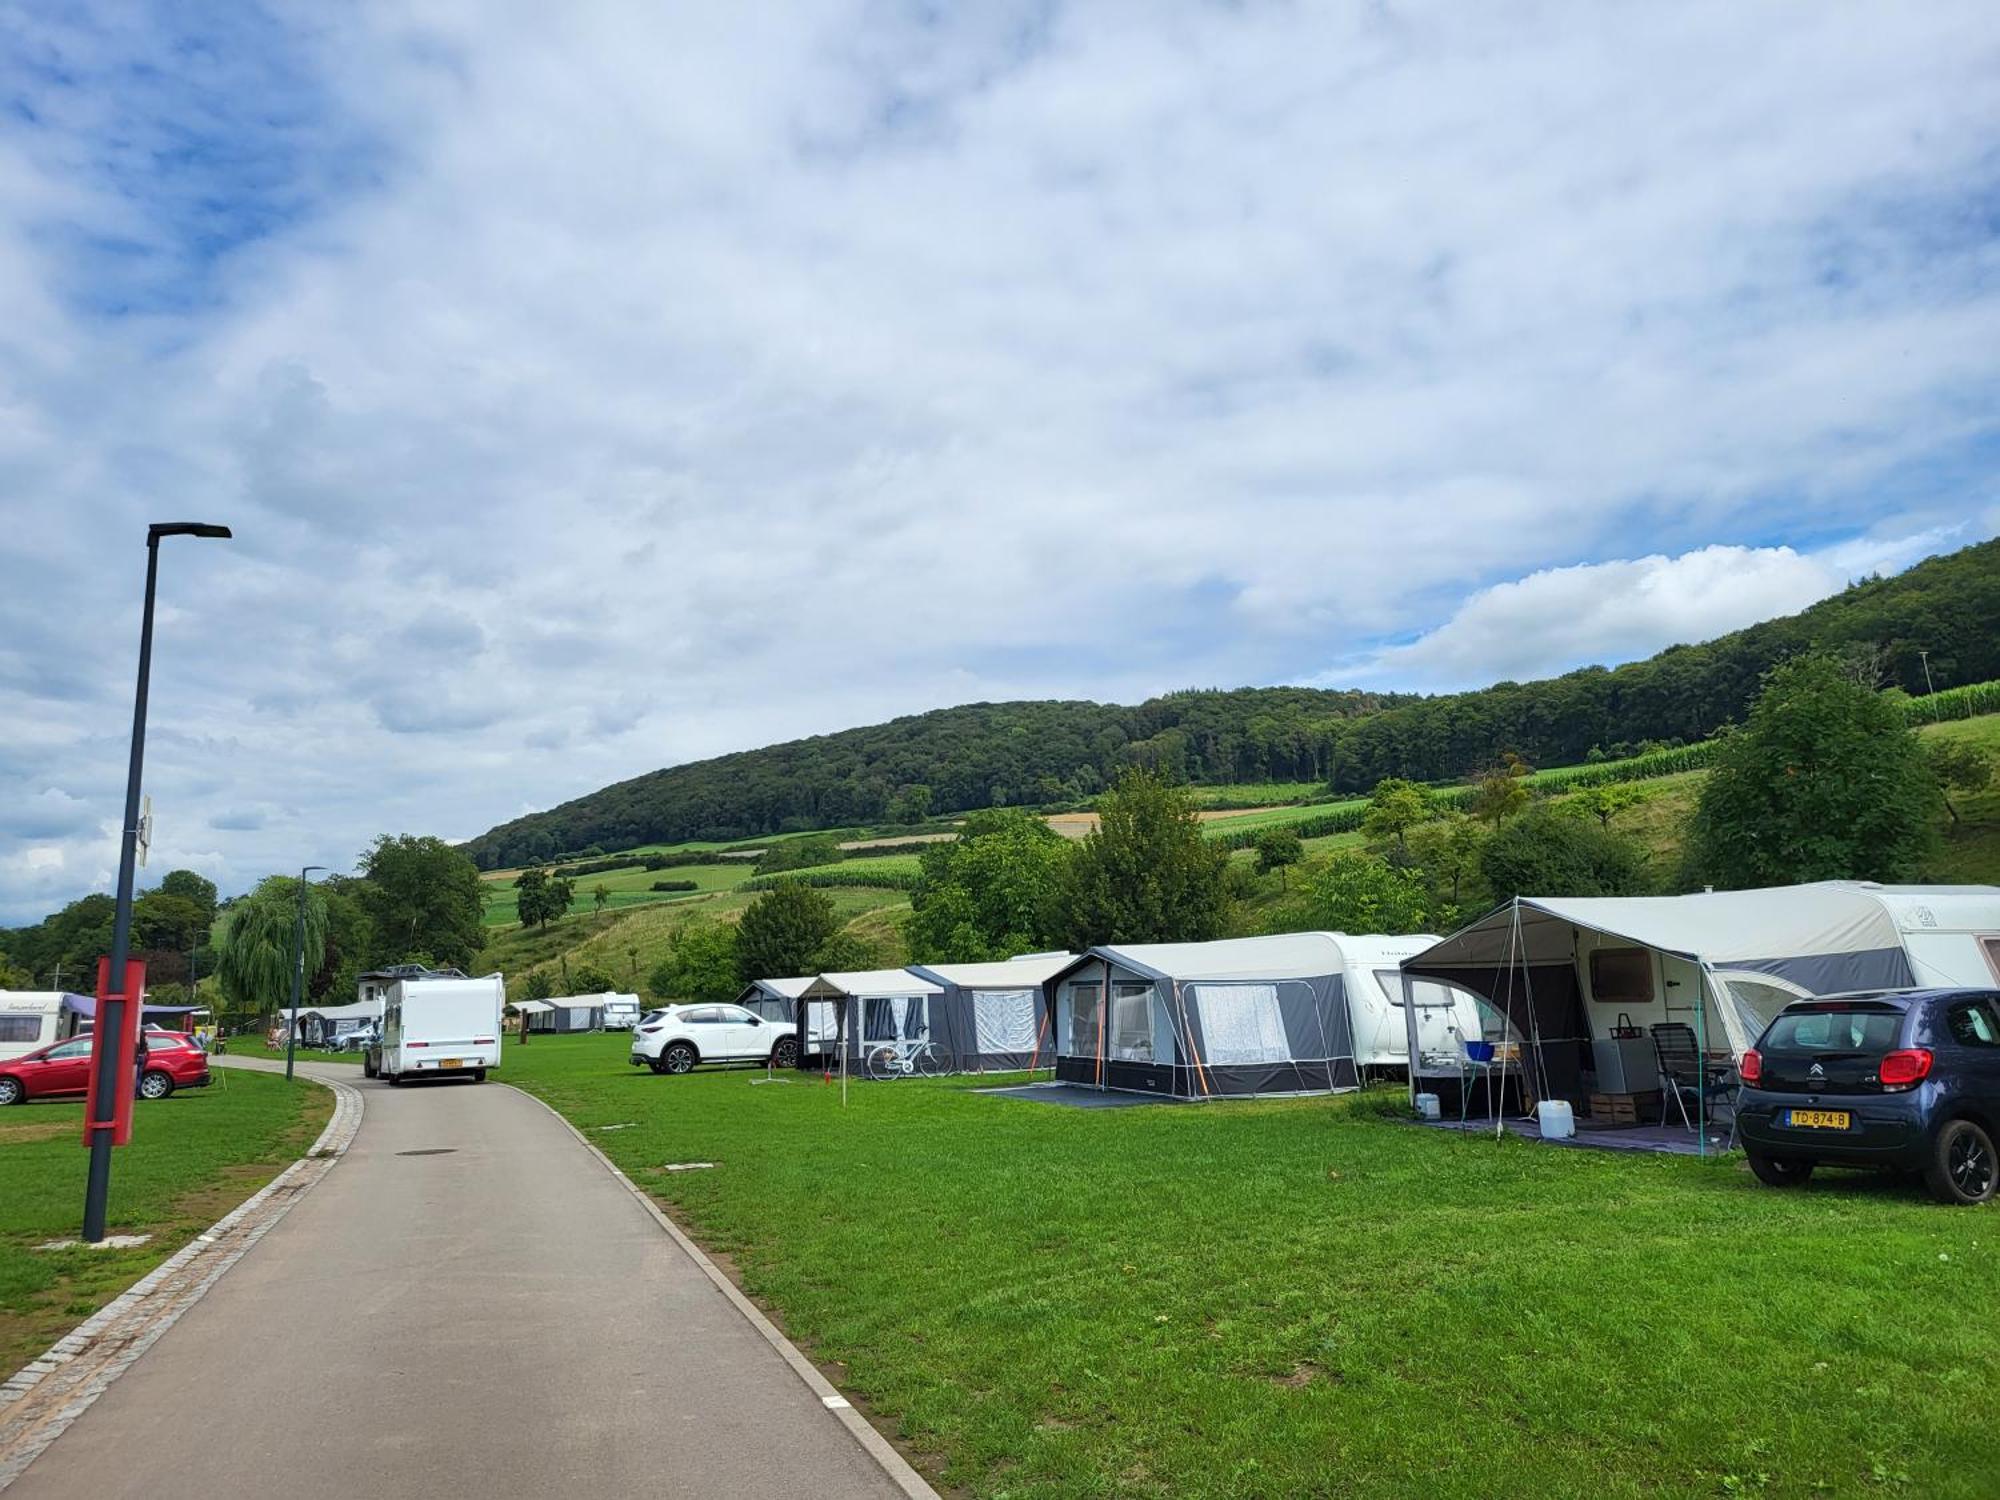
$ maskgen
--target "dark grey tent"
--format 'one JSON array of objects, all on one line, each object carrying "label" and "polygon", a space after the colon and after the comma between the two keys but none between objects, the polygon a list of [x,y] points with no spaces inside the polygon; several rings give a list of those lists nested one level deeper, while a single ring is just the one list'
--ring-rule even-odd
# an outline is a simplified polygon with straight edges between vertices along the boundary
[{"label": "dark grey tent", "polygon": [[1306,933],[1199,943],[1102,946],[1071,960],[1050,978],[1058,1080],[1187,1098],[1348,1090],[1358,1086],[1340,945],[1332,933]]},{"label": "dark grey tent", "polygon": [[767,1021],[787,1026],[795,1024],[797,1017],[797,1001],[813,980],[813,976],[762,979],[751,982],[736,997],[735,1004],[758,1015]]},{"label": "dark grey tent", "polygon": [[939,1055],[943,1071],[972,1072],[1014,1070],[1054,1066],[1054,1041],[1045,986],[1048,979],[1072,962],[1072,954],[1035,955],[996,963],[911,965],[908,972],[939,986],[943,992],[929,1001],[930,1038]]}]

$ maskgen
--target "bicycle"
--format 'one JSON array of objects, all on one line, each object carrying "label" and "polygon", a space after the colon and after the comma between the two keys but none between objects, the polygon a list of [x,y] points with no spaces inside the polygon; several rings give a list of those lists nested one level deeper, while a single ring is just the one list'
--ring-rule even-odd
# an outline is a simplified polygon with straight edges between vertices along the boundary
[{"label": "bicycle", "polygon": [[864,1065],[868,1078],[883,1080],[912,1076],[935,1077],[945,1072],[944,1061],[933,1044],[927,1039],[911,1039],[878,1044],[870,1047],[865,1056]]}]

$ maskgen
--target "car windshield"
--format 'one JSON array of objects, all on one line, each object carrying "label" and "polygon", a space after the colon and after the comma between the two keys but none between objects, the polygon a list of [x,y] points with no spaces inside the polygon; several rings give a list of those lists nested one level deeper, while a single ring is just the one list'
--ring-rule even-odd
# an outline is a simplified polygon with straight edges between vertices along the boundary
[{"label": "car windshield", "polygon": [[1890,1007],[1859,1007],[1794,1011],[1780,1015],[1760,1044],[1759,1051],[1773,1053],[1829,1053],[1838,1052],[1885,1053],[1895,1046],[1903,1017],[1902,1012]]}]

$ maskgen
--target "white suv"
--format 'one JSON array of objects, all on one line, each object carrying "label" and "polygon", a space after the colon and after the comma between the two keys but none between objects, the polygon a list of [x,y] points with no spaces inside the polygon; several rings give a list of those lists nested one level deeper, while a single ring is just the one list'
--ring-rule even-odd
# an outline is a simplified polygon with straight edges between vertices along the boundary
[{"label": "white suv", "polygon": [[765,1019],[744,1008],[727,1004],[699,1004],[664,1007],[644,1013],[633,1033],[630,1063],[649,1066],[655,1074],[684,1074],[700,1063],[755,1062],[790,1068],[796,1061],[796,1036],[791,1028]]}]

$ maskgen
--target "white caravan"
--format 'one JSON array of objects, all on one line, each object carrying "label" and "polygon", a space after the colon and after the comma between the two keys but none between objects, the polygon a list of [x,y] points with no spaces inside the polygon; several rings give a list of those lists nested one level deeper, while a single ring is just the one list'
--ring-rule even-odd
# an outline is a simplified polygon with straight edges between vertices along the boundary
[{"label": "white caravan", "polygon": [[498,973],[479,978],[411,978],[394,981],[384,993],[379,1041],[364,1053],[364,1074],[396,1084],[410,1078],[468,1074],[478,1082],[501,1063],[501,1014],[505,1002],[503,978]]},{"label": "white caravan", "polygon": [[631,1031],[635,1028],[642,1013],[642,1008],[636,995],[611,992],[603,996],[602,1015],[602,1028],[607,1031]]},{"label": "white caravan", "polygon": [[61,1039],[64,991],[34,992],[0,990],[0,1060],[8,1060],[25,1055],[41,1046]]}]

